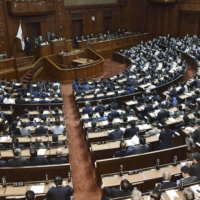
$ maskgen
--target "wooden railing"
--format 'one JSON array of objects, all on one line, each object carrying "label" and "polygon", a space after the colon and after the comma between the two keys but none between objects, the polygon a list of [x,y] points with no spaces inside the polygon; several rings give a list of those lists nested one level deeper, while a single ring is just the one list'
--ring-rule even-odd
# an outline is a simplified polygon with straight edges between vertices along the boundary
[{"label": "wooden railing", "polygon": [[35,62],[35,56],[28,56],[30,57],[26,57],[18,58],[16,60],[16,68],[27,66],[33,65]]}]

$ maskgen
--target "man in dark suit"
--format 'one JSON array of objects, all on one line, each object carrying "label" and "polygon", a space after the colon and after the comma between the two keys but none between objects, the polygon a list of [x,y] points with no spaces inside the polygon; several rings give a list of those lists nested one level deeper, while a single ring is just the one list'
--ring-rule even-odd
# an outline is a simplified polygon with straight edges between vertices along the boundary
[{"label": "man in dark suit", "polygon": [[25,166],[29,166],[29,163],[26,158],[22,158],[21,155],[21,149],[17,148],[16,147],[13,151],[14,158],[9,159],[6,166],[11,167],[18,167]]},{"label": "man in dark suit", "polygon": [[135,136],[133,135],[137,135],[138,132],[139,134],[139,128],[137,127],[135,127],[135,121],[133,120],[131,121],[130,122],[131,128],[127,128],[124,133],[124,138],[129,138]]},{"label": "man in dark suit", "polygon": [[113,103],[111,106],[111,112],[110,112],[107,114],[113,117],[113,118],[117,118],[121,116],[120,115],[119,112],[115,110],[115,106]]},{"label": "man in dark suit", "polygon": [[29,104],[38,104],[38,101],[34,100],[34,95],[31,95],[30,98],[30,100],[26,102]]},{"label": "man in dark suit", "polygon": [[105,108],[102,104],[102,101],[100,100],[97,101],[97,106],[95,107],[94,112],[100,112],[102,109],[104,112]]},{"label": "man in dark suit", "polygon": [[50,164],[61,164],[68,163],[68,162],[67,158],[63,157],[62,156],[62,149],[58,148],[56,151],[56,157],[55,158],[51,158],[50,160]]},{"label": "man in dark suit", "polygon": [[172,182],[170,181],[171,179],[171,174],[169,172],[165,171],[163,174],[163,180],[161,184],[161,189],[166,189],[170,188],[175,187],[177,186],[176,182]]},{"label": "man in dark suit", "polygon": [[113,105],[114,109],[118,109],[119,106],[117,102],[116,104],[114,97],[113,99],[112,97],[111,102],[106,108],[106,110],[110,110]]},{"label": "man in dark suit", "polygon": [[113,127],[115,130],[108,133],[108,138],[111,140],[121,139],[123,134],[123,132],[120,128],[119,129],[120,125],[118,122],[114,122],[113,125]]},{"label": "man in dark suit", "polygon": [[92,121],[91,124],[92,127],[88,128],[88,132],[91,132],[89,133],[94,132],[99,132],[102,130],[100,128],[96,127],[96,121]]},{"label": "man in dark suit", "polygon": [[91,105],[89,101],[86,101],[85,104],[85,108],[83,108],[82,113],[83,114],[88,114],[88,113],[93,111],[91,107]]},{"label": "man in dark suit", "polygon": [[50,103],[47,99],[46,101],[46,97],[43,95],[41,98],[43,99],[37,102],[40,104],[46,104]]},{"label": "man in dark suit", "polygon": [[70,200],[70,196],[72,196],[74,191],[73,188],[72,188],[65,183],[67,182],[63,182],[63,181],[62,177],[58,176],[57,175],[54,179],[55,186],[52,186],[47,193],[47,197],[48,196],[53,200]]},{"label": "man in dark suit", "polygon": [[26,196],[26,200],[35,200],[35,194],[32,190],[28,190],[25,195]]},{"label": "man in dark suit", "polygon": [[168,125],[164,124],[162,128],[162,132],[161,130],[159,137],[160,144],[158,145],[158,149],[160,150],[174,147],[173,140],[174,131],[170,129],[169,129]]},{"label": "man in dark suit", "polygon": [[51,103],[63,103],[63,101],[59,99],[58,100],[58,95],[54,95],[54,100],[51,101]]},{"label": "man in dark suit", "polygon": [[120,150],[116,151],[113,157],[122,157],[126,156],[131,155],[133,151],[132,152],[133,149],[129,147],[130,148],[126,148],[126,142],[122,140],[120,143]]},{"label": "man in dark suit", "polygon": [[198,182],[198,178],[195,176],[190,176],[190,170],[189,166],[186,165],[181,168],[181,172],[183,177],[183,184],[185,185],[193,183]]},{"label": "man in dark suit", "polygon": [[164,119],[165,118],[169,118],[170,116],[170,115],[169,111],[164,109],[165,107],[162,103],[160,106],[160,110],[157,115],[156,120],[157,121],[161,122],[162,123]]},{"label": "man in dark suit", "polygon": [[42,156],[37,156],[37,150],[33,148],[30,149],[30,154],[31,156],[29,161],[29,165],[32,166],[44,165],[48,165],[49,163],[47,159],[43,156],[41,155]]},{"label": "man in dark suit", "polygon": [[24,148],[26,147],[22,144],[17,143],[19,142],[18,138],[14,136],[12,140],[12,144],[9,145],[9,148]]},{"label": "man in dark suit", "polygon": [[133,151],[132,149],[133,154],[138,154],[145,153],[149,152],[149,146],[150,145],[146,144],[146,139],[144,137],[140,137],[142,138],[139,138],[139,145],[137,145],[133,146]]},{"label": "man in dark suit", "polygon": [[40,135],[46,135],[46,134],[48,130],[48,129],[44,127],[44,122],[42,119],[39,123],[40,126],[35,129],[35,134]]},{"label": "man in dark suit", "polygon": [[193,161],[188,161],[187,164],[190,168],[190,176],[195,176],[199,179],[197,180],[200,181],[200,153],[198,152],[193,153],[191,154]]},{"label": "man in dark suit", "polygon": [[42,138],[41,137],[37,137],[36,139],[35,137],[35,143],[33,147],[36,148],[40,149],[38,148],[42,149],[40,148],[45,149],[46,149],[46,147],[42,141]]},{"label": "man in dark suit", "polygon": [[112,124],[113,120],[113,117],[110,115],[108,115],[108,124],[104,125],[104,129],[112,129],[113,127],[113,122]]},{"label": "man in dark suit", "polygon": [[3,95],[3,91],[0,91],[0,103],[3,103],[4,98]]},{"label": "man in dark suit", "polygon": [[25,99],[22,98],[22,94],[20,92],[17,96],[16,100],[15,98],[15,103],[18,104],[25,104],[26,103]]},{"label": "man in dark suit", "polygon": [[43,42],[42,36],[39,36],[38,40],[38,44],[44,43]]},{"label": "man in dark suit", "polygon": [[29,38],[30,37],[26,37],[25,42],[24,40],[25,46],[26,55],[28,56],[29,54],[30,49],[31,45]]},{"label": "man in dark suit", "polygon": [[130,188],[130,184],[128,180],[127,179],[123,179],[120,184],[120,189],[112,188],[108,188],[103,185],[101,187],[104,191],[104,192],[107,196],[108,197],[104,196],[100,199],[102,200],[105,200],[113,198],[121,197],[130,196],[131,194]]},{"label": "man in dark suit", "polygon": [[62,146],[63,144],[63,142],[59,142],[58,139],[58,135],[57,134],[53,134],[52,137],[52,141],[53,141],[50,146]]}]

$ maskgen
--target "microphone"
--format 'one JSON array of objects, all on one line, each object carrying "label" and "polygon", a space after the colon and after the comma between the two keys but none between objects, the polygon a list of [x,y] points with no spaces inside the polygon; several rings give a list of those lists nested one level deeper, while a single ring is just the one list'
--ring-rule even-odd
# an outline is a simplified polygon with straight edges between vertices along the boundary
[{"label": "microphone", "polygon": [[161,190],[161,188],[162,184],[159,182],[156,187],[155,189],[159,191]]},{"label": "microphone", "polygon": [[66,138],[65,140],[65,148],[69,147],[68,146],[68,142]]},{"label": "microphone", "polygon": [[45,175],[45,183],[48,184],[49,182],[48,178],[48,174],[46,172]]},{"label": "microphone", "polygon": [[183,184],[184,186],[184,181],[183,177],[180,181],[179,188],[180,190],[184,190]]},{"label": "microphone", "polygon": [[68,182],[71,182],[71,174],[69,170],[68,175]]},{"label": "microphone", "polygon": [[123,165],[120,165],[120,169],[119,174],[121,176],[123,176]]},{"label": "microphone", "polygon": [[156,162],[156,169],[159,170],[160,168],[160,159],[157,159]]},{"label": "microphone", "polygon": [[6,178],[4,175],[2,178],[2,183],[3,187],[7,187]]},{"label": "microphone", "polygon": [[173,164],[175,166],[177,166],[177,156],[175,154]]}]

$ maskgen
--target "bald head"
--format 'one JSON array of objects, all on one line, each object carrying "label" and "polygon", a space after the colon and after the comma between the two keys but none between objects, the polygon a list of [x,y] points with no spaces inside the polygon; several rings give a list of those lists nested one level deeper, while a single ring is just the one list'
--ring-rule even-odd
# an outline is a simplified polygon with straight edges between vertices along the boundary
[{"label": "bald head", "polygon": [[171,180],[171,176],[170,172],[167,172],[167,171],[163,173],[163,180],[166,181],[170,181]]},{"label": "bald head", "polygon": [[56,151],[56,155],[57,157],[61,157],[62,155],[62,149],[60,148],[59,147]]},{"label": "bald head", "polygon": [[42,141],[43,140],[39,137],[38,136],[35,140],[36,143],[41,143]]}]

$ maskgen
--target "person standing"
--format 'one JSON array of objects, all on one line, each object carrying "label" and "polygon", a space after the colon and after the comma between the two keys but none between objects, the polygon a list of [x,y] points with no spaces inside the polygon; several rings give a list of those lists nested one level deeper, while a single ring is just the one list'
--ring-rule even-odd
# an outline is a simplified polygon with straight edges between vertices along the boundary
[{"label": "person standing", "polygon": [[25,51],[27,56],[29,56],[29,53],[31,45],[29,38],[30,37],[26,37],[24,43],[25,41]]}]

